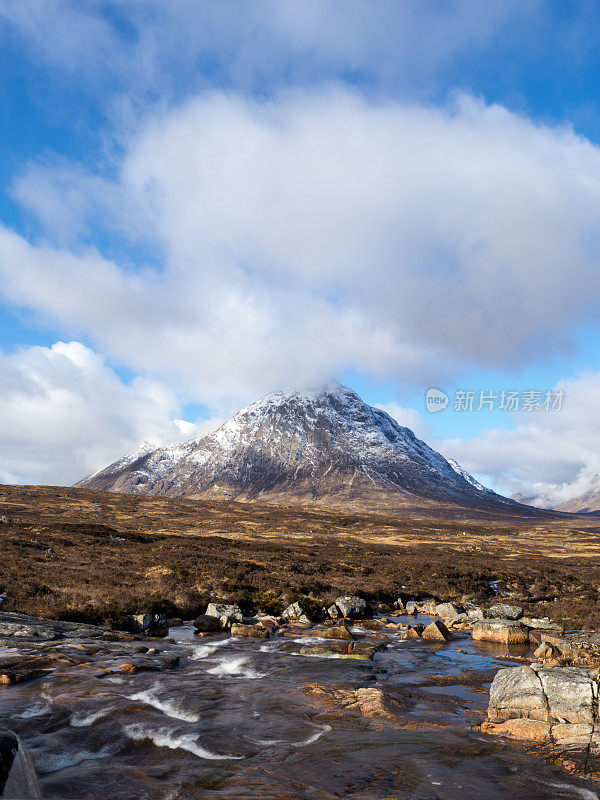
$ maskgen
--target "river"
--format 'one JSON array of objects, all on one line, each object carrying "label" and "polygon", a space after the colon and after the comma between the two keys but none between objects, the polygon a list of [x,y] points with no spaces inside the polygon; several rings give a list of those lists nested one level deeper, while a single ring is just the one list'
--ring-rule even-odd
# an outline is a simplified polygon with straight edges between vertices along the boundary
[{"label": "river", "polygon": [[[115,674],[99,678],[81,667],[55,672],[31,682],[5,687],[1,693],[0,723],[17,733],[30,750],[45,798],[183,800],[189,798],[252,800],[494,800],[600,800],[597,784],[570,775],[544,761],[527,754],[517,744],[489,737],[473,727],[487,707],[487,689],[494,670],[511,665],[496,649],[475,645],[467,633],[446,644],[404,639],[392,632],[387,648],[375,655],[373,662],[300,655],[300,648],[311,640],[276,637],[263,641],[217,636],[199,639],[188,624],[170,630],[174,642],[157,645],[164,651],[181,656],[180,668],[157,673]],[[371,717],[323,703],[302,691],[304,685],[312,684],[380,687],[397,695],[404,709],[400,723]]]}]

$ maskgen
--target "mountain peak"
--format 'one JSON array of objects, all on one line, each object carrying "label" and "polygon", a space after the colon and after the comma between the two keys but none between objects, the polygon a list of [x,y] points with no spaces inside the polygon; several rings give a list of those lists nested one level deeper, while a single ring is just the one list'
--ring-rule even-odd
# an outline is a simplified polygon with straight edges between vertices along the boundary
[{"label": "mountain peak", "polygon": [[79,484],[93,488],[167,496],[224,497],[243,500],[261,500],[291,504],[320,503],[324,505],[387,510],[417,499],[472,505],[506,501],[480,485],[455,463],[451,463],[382,410],[369,406],[351,389],[337,382],[330,382],[316,389],[272,392],[243,409],[210,434],[181,444],[131,454]]}]

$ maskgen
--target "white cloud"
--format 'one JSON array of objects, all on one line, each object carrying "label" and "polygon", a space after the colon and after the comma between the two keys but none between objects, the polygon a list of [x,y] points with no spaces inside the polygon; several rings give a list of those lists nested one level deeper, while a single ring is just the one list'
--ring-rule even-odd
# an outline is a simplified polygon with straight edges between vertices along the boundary
[{"label": "white cloud", "polygon": [[423,438],[429,434],[431,429],[430,425],[426,422],[421,414],[413,408],[403,407],[396,401],[392,401],[386,404],[375,404],[375,407],[384,411],[402,426],[407,427],[413,431],[418,437]]},{"label": "white cloud", "polygon": [[86,87],[124,93],[135,99],[180,95],[206,87],[206,64],[214,81],[244,89],[319,81],[325,75],[349,75],[414,92],[421,87],[428,91],[437,86],[437,80],[461,55],[471,57],[492,43],[506,40],[507,35],[528,21],[535,23],[539,10],[537,2],[524,4],[514,0],[459,0],[447,5],[419,0],[304,0],[300,3],[282,3],[277,0],[221,0],[214,2],[147,0],[123,0],[83,3],[72,0],[3,0],[0,11],[6,32],[28,48],[32,59],[54,68],[53,80],[76,79],[79,90]]},{"label": "white cloud", "polygon": [[435,445],[446,455],[454,458],[469,471],[492,476],[495,486],[509,493],[517,492],[537,505],[552,507],[583,494],[587,490],[594,475],[600,473],[600,429],[597,423],[600,404],[600,373],[589,373],[573,379],[560,381],[556,388],[565,392],[564,407],[559,411],[521,412],[515,416],[516,427],[512,430],[500,429],[490,430],[475,438],[463,440],[456,439],[439,441]]},{"label": "white cloud", "polygon": [[0,483],[70,484],[121,456],[146,438],[161,442],[178,440],[198,433],[217,420],[187,426],[184,437],[180,427],[169,422],[179,405],[173,393],[155,382],[137,378],[129,384],[124,383],[99,355],[78,342],[58,342],[51,347],[30,347],[11,354],[0,354],[0,374],[3,380],[0,398]]},{"label": "white cloud", "polygon": [[[6,300],[35,311],[73,335],[90,337],[101,351],[136,370],[175,381],[178,388],[212,404],[250,400],[268,389],[324,378],[350,367],[372,375],[439,383],[463,364],[511,366],[571,345],[570,330],[595,314],[600,294],[600,278],[595,259],[600,208],[600,149],[567,128],[546,128],[501,108],[463,97],[450,109],[367,101],[349,91],[334,89],[323,92],[296,92],[264,104],[221,93],[204,94],[178,110],[153,116],[130,142],[116,182],[83,174],[79,168],[32,166],[16,185],[16,193],[47,225],[48,244],[30,244],[7,229],[0,230],[0,275]],[[76,232],[87,242],[101,219],[117,238],[125,232],[155,252],[160,266],[151,270],[113,262],[78,242]],[[62,224],[50,212],[59,196]]]}]

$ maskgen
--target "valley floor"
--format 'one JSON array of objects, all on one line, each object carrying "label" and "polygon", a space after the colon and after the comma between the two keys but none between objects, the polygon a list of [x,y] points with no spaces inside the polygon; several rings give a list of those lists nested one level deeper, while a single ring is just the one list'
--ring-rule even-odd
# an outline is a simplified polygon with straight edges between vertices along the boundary
[{"label": "valley floor", "polygon": [[125,614],[147,609],[188,618],[199,612],[213,595],[223,596],[248,608],[279,613],[287,603],[300,597],[321,607],[340,594],[359,594],[386,602],[401,595],[490,601],[498,597],[509,597],[537,617],[546,615],[571,627],[600,627],[600,596],[599,592],[600,518],[569,515],[552,517],[546,514],[482,519],[474,512],[440,509],[440,518],[412,516],[396,517],[218,501],[184,500],[134,496],[71,488],[2,486],[0,490],[0,551],[0,592],[6,594],[1,608],[53,618],[118,625]]}]

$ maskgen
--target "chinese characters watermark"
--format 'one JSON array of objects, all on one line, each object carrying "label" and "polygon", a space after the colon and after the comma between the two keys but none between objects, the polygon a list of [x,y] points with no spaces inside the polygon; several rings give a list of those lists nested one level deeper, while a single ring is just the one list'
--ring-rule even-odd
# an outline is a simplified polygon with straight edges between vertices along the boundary
[{"label": "chinese characters watermark", "polygon": [[563,407],[565,394],[564,390],[503,390],[499,391],[479,390],[456,390],[451,404],[449,394],[440,389],[432,387],[426,391],[425,402],[427,410],[433,414],[443,410],[451,405],[454,411],[478,412],[485,411],[491,412],[496,410],[510,412],[561,411]]}]

